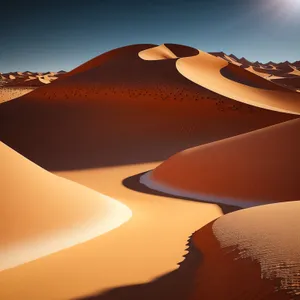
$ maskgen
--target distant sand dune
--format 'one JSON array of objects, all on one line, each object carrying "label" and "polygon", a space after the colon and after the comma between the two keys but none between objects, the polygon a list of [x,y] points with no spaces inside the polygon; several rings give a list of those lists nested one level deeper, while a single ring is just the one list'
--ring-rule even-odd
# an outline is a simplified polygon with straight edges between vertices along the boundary
[{"label": "distant sand dune", "polygon": [[18,88],[12,87],[0,87],[0,103],[14,99],[22,96],[34,90],[36,88],[26,87],[22,87]]},{"label": "distant sand dune", "polygon": [[[257,76],[250,76],[247,71],[231,64],[220,58],[217,58],[201,51],[197,56],[179,59],[176,64],[178,71],[184,76],[194,82],[219,94],[235,100],[259,107],[272,110],[294,114],[300,114],[300,99],[299,94],[280,87],[272,83]],[[232,80],[221,75],[225,70],[229,70],[235,78]],[[248,80],[252,84],[246,84]],[[239,80],[243,81],[240,83],[237,81]],[[254,83],[256,87],[251,86]]]}]

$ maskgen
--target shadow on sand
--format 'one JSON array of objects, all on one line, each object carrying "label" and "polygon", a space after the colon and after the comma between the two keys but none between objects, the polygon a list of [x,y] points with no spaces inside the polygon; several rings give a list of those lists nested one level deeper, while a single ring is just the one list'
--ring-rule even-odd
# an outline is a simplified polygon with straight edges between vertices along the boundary
[{"label": "shadow on sand", "polygon": [[[155,279],[147,283],[119,287],[108,290],[101,293],[77,299],[75,300],[155,300],[166,300],[170,299],[175,300],[182,300],[189,299],[194,287],[197,283],[197,272],[203,258],[202,253],[192,244],[192,235],[188,238],[187,247],[188,254],[184,255],[184,260],[178,264],[179,268],[173,271]],[[199,202],[199,200],[188,199],[175,196],[152,190],[139,182],[140,177],[147,172],[144,172],[124,179],[122,183],[127,188],[135,191],[154,195]],[[224,213],[225,214],[241,209],[238,207],[218,204]]]},{"label": "shadow on sand", "polygon": [[191,235],[188,240],[187,247],[188,254],[185,255],[185,259],[179,264],[179,268],[173,271],[155,279],[153,281],[143,284],[130,285],[116,288],[94,295],[81,298],[76,300],[155,300],[167,300],[165,299],[179,300],[188,299],[193,289],[194,283],[196,276],[196,272],[202,259],[202,255],[193,245],[191,241]]},{"label": "shadow on sand", "polygon": [[[123,180],[122,184],[127,188],[141,193],[144,193],[152,195],[159,196],[167,197],[175,199],[180,199],[188,201],[192,201],[206,203],[210,203],[211,205],[211,202],[203,201],[196,200],[192,198],[186,197],[175,196],[170,194],[154,190],[153,190],[142,184],[139,182],[141,176],[148,172],[149,171],[135,175],[131,176]],[[230,213],[238,210],[241,209],[240,207],[217,203],[212,203],[219,206],[223,213],[224,214]]]}]

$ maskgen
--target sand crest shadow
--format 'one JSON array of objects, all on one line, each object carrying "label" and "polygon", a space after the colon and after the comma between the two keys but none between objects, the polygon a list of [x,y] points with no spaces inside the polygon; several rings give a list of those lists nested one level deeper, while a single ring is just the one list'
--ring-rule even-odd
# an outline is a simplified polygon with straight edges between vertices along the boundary
[{"label": "sand crest shadow", "polygon": [[[203,259],[203,254],[193,245],[192,238],[193,234],[188,239],[186,246],[187,254],[183,256],[184,260],[178,264],[179,268],[169,273],[163,275],[147,283],[119,287],[108,290],[101,293],[75,299],[78,300],[152,300],[154,299],[159,300],[173,299],[171,300],[182,300],[189,299],[194,290],[194,288],[197,283],[197,271],[199,268]],[[153,195],[199,202],[199,200],[187,199],[152,190],[140,183],[140,177],[147,172],[143,172],[124,179],[121,183],[127,188],[139,192]],[[241,209],[238,207],[218,204],[224,213],[225,214]]]},{"label": "sand crest shadow", "polygon": [[187,247],[188,254],[184,255],[185,259],[179,264],[179,268],[173,271],[155,279],[152,281],[144,284],[140,284],[118,287],[98,294],[77,299],[78,300],[154,300],[152,299],[161,300],[165,299],[180,300],[189,299],[195,284],[196,273],[202,260],[202,253],[196,249],[192,242],[192,236],[190,236],[188,240]]},{"label": "sand crest shadow", "polygon": [[198,202],[214,204],[218,205],[224,214],[230,213],[241,209],[240,207],[236,206],[229,205],[217,203],[211,203],[211,202],[195,200],[195,199],[187,197],[183,197],[177,196],[162,192],[154,190],[151,189],[144,185],[140,183],[140,177],[146,173],[149,171],[147,171],[142,173],[134,175],[124,179],[121,183],[128,189],[142,193],[158,196],[166,197],[176,199],[182,199],[182,200]]}]

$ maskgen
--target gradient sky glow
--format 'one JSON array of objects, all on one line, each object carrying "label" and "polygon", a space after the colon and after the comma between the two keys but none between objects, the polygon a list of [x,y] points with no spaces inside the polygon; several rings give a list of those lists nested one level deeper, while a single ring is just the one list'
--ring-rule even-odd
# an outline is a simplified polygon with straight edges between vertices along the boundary
[{"label": "gradient sky glow", "polygon": [[0,72],[19,71],[57,71],[63,69],[67,71],[96,56],[111,49],[131,44],[146,43],[160,44],[165,43],[175,43],[189,45],[205,51],[223,51],[229,54],[232,53],[239,57],[244,56],[250,60],[266,62],[271,60],[276,62],[288,60],[293,62],[300,59],[300,0],[193,0],[179,1],[162,0],[134,1],[94,0],[76,1],[62,0],[58,1],[9,1],[1,7],[0,16]]}]

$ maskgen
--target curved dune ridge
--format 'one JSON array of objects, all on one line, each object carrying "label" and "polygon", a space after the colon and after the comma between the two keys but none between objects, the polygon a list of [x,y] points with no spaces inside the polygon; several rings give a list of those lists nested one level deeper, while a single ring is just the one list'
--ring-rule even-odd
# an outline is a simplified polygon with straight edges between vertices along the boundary
[{"label": "curved dune ridge", "polygon": [[[200,52],[197,56],[182,58],[176,61],[176,67],[181,74],[190,80],[223,96],[255,106],[276,111],[300,115],[300,98],[298,93],[286,89],[253,74],[251,78],[247,71],[237,66],[230,64],[225,60],[214,56],[204,52]],[[227,78],[227,76],[222,75],[222,71],[226,73],[227,70],[233,78]],[[238,82],[240,79],[242,82]]]},{"label": "curved dune ridge", "polygon": [[222,248],[235,247],[239,253],[237,259],[242,259],[249,258],[260,263],[262,278],[271,279],[280,279],[280,285],[279,290],[286,290],[289,294],[296,295],[300,295],[300,241],[299,237],[300,227],[299,217],[300,207],[300,201],[261,206],[243,210],[223,216],[215,221],[213,225],[213,231],[215,235],[220,242]]},{"label": "curved dune ridge", "polygon": [[3,103],[0,107],[0,139],[6,144],[45,169],[54,171],[73,170],[118,165],[124,165],[165,160],[173,154],[188,148],[201,144],[247,132],[294,118],[295,116],[256,108],[224,97],[194,83],[183,76],[176,69],[176,60],[170,59],[155,61],[145,61],[138,56],[139,52],[153,47],[153,45],[134,45],[117,49],[102,55],[82,65],[50,84],[39,88],[29,94],[17,99]]},{"label": "curved dune ridge", "polygon": [[271,77],[272,75],[266,72],[263,72],[263,70],[258,70],[254,69],[253,65],[248,67],[244,69],[259,76],[265,78]]},{"label": "curved dune ridge", "polygon": [[174,59],[178,58],[172,51],[163,44],[162,45],[148,49],[141,51],[138,53],[139,57],[143,59],[144,60],[157,60],[170,59]]},{"label": "curved dune ridge", "polygon": [[173,194],[211,202],[222,203],[246,207],[273,202],[298,200],[300,196],[299,180],[300,176],[300,143],[299,139],[300,125],[300,119],[294,120],[249,133],[186,150],[173,156],[160,165],[149,174],[142,178],[141,182],[151,188]]},{"label": "curved dune ridge", "polygon": [[287,74],[291,75],[300,76],[300,70],[299,70],[295,67],[291,66],[292,70],[292,71]]},{"label": "curved dune ridge", "polygon": [[173,44],[162,44],[162,45],[144,50],[139,52],[138,54],[141,59],[146,60],[150,60],[148,61],[154,60],[175,59],[184,57],[188,57],[197,55],[199,52],[198,50],[188,46]]},{"label": "curved dune ridge", "polygon": [[56,176],[42,169],[5,145],[0,143],[1,168],[0,172],[1,208],[2,216],[0,220],[0,271],[25,263],[86,241],[111,230],[119,226],[131,217],[131,211],[124,205],[117,201],[71,181]]}]

